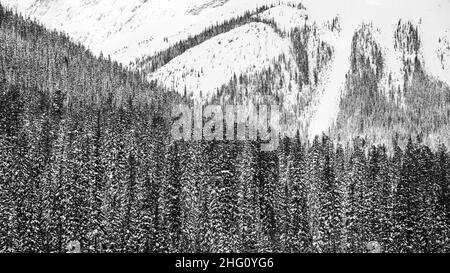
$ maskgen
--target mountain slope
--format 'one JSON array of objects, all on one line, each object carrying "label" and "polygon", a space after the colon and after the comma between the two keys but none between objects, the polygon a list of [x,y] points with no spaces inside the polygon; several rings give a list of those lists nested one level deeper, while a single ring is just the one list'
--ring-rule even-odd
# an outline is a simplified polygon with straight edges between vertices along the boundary
[{"label": "mountain slope", "polygon": [[[98,53],[102,51],[113,59],[126,64],[133,62],[132,67],[148,74],[148,80],[168,91],[174,91],[188,99],[200,100],[205,103],[213,101],[224,103],[261,102],[280,103],[288,126],[292,132],[298,129],[310,138],[332,129],[343,138],[350,139],[357,135],[372,135],[374,139],[389,138],[384,130],[401,130],[404,134],[420,132],[428,118],[419,109],[428,92],[444,101],[429,100],[438,105],[425,107],[436,115],[432,128],[424,128],[428,134],[443,134],[447,119],[443,116],[446,110],[446,96],[450,79],[450,23],[447,17],[450,6],[449,0],[415,1],[398,0],[393,3],[383,0],[358,1],[354,0],[333,1],[321,0],[287,1],[253,0],[249,1],[231,0],[174,1],[170,0],[145,1],[141,0],[125,1],[88,0],[74,1],[0,0],[43,22],[47,25],[69,33],[75,40],[83,43]],[[399,120],[393,123],[383,121],[390,118]],[[425,90],[419,93],[418,86]]]},{"label": "mountain slope", "polygon": [[[334,128],[334,134],[343,141],[347,142],[358,136],[363,136],[371,142],[382,142],[389,144],[393,138],[402,141],[407,141],[410,135],[418,135],[420,140],[433,146],[439,143],[449,144],[448,134],[450,121],[450,89],[448,85],[430,73],[426,66],[427,60],[423,54],[423,39],[420,35],[419,26],[409,21],[405,22],[399,21],[394,36],[394,49],[395,55],[386,55],[386,50],[381,45],[372,25],[363,25],[355,34],[352,42],[351,67],[346,76],[346,88],[340,99],[339,113]],[[398,66],[393,66],[389,59],[398,58]]]},{"label": "mountain slope", "polygon": [[[166,88],[176,90],[180,92],[188,92],[188,96],[197,99],[201,98],[209,101],[217,90],[223,85],[229,82],[234,75],[246,74],[250,74],[269,68],[273,60],[283,54],[287,56],[288,60],[295,64],[292,56],[290,52],[290,42],[281,37],[269,26],[262,23],[251,23],[226,33],[217,36],[188,51],[173,60],[149,77],[150,81],[156,79],[162,83]],[[297,67],[293,66],[290,69],[295,72]]]},{"label": "mountain slope", "polygon": [[[349,0],[337,1],[317,0],[291,1],[257,0],[244,1],[232,0],[185,0],[181,1],[165,0],[146,1],[142,0],[123,1],[117,0],[99,0],[53,1],[31,0],[20,1],[16,0],[1,0],[3,4],[15,8],[26,15],[37,19],[49,27],[67,32],[73,38],[91,49],[96,54],[102,52],[107,55],[111,55],[112,59],[127,64],[135,59],[150,55],[168,48],[176,43],[200,32],[210,26],[241,15],[246,12],[268,4],[291,3],[296,4],[303,3],[308,12],[285,8],[281,6],[260,15],[261,19],[270,19],[275,16],[281,29],[291,28],[302,24],[305,18],[320,25],[339,14],[343,28],[348,34],[356,30],[361,23],[373,22],[380,31],[380,37],[387,48],[392,49],[393,30],[399,19],[412,20],[421,23],[421,33],[424,38],[423,54],[427,60],[425,64],[430,72],[446,82],[450,82],[448,66],[442,66],[442,47],[448,52],[447,47],[442,45],[442,40],[448,39],[450,23],[446,16],[450,10],[449,0],[415,1],[398,0],[392,3],[384,0],[370,1]],[[352,35],[341,36],[342,43],[346,40],[351,39]]]},{"label": "mountain slope", "polygon": [[174,44],[190,35],[199,33],[208,26],[215,24],[240,15],[244,12],[273,1],[265,0],[252,0],[248,1],[232,0],[227,1],[221,0],[198,0],[194,1],[188,0],[133,0],[129,1],[117,0],[79,0],[73,1],[59,0],[53,1],[31,0],[2,0],[1,3],[7,6],[15,8],[26,15],[36,18],[50,28],[54,28],[66,32],[77,41],[82,43],[91,49],[96,54],[102,52],[107,55],[111,55],[113,59],[126,64],[144,55],[151,55]]},{"label": "mountain slope", "polygon": [[[198,45],[189,41],[183,42],[176,47],[180,49],[193,47],[177,56],[179,50],[171,49],[162,55],[167,57],[146,60],[154,68],[154,62],[163,59],[172,60],[149,75],[149,80],[156,82],[169,90],[173,90],[189,98],[205,102],[215,100],[230,103],[259,103],[263,101],[280,103],[285,116],[290,116],[289,126],[295,134],[295,128],[307,131],[312,117],[315,113],[317,105],[321,103],[318,96],[325,96],[326,87],[329,83],[330,63],[333,58],[333,47],[328,42],[336,44],[339,36],[338,21],[337,17],[321,27],[309,20],[303,6],[279,5],[261,11],[250,19],[246,19],[229,31],[216,36]],[[217,25],[217,29],[229,29],[229,24]],[[203,40],[204,35],[192,40]]]}]

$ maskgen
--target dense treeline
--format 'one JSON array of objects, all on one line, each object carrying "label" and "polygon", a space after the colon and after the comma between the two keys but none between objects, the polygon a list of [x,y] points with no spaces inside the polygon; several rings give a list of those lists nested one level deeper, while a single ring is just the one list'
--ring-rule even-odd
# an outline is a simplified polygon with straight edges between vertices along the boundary
[{"label": "dense treeline", "polygon": [[[139,101],[136,97],[149,90],[149,86],[143,80],[143,75],[125,70],[122,66],[103,57],[96,58],[83,46],[72,42],[68,37],[55,31],[49,32],[42,26],[30,20],[24,20],[13,13],[0,6],[0,33],[1,37],[0,75],[5,89],[14,85],[20,88],[30,98],[34,101],[27,101],[27,107],[38,107],[44,96],[51,97],[61,92],[69,108],[84,104],[99,104],[107,102],[111,107],[123,106],[128,98]],[[150,100],[143,98],[146,103]]]},{"label": "dense treeline", "polygon": [[419,142],[409,142],[404,152],[397,146],[391,157],[383,146],[367,148],[362,140],[356,140],[353,147],[335,147],[327,137],[318,138],[310,145],[303,144],[297,139],[283,141],[278,151],[268,153],[260,151],[257,143],[223,142],[164,143],[166,135],[162,120],[154,120],[151,127],[139,122],[139,118],[129,113],[119,113],[113,123],[100,120],[99,116],[80,120],[71,119],[59,131],[51,145],[45,135],[34,137],[33,132],[23,133],[15,144],[2,138],[1,229],[0,246],[3,251],[38,252],[62,252],[69,241],[80,240],[84,252],[355,252],[363,252],[368,241],[379,241],[385,251],[406,252],[445,252],[449,250],[450,204],[449,194],[450,176],[449,155],[444,145],[435,153]]},{"label": "dense treeline", "polygon": [[[74,43],[62,33],[48,31],[33,21],[23,18],[0,6],[0,144],[2,158],[0,172],[1,251],[62,251],[67,234],[62,232],[62,219],[68,219],[71,227],[66,229],[72,237],[87,229],[94,234],[98,231],[98,217],[88,217],[95,222],[82,222],[89,218],[78,218],[80,211],[86,211],[86,203],[95,207],[89,212],[98,215],[104,192],[97,190],[100,185],[102,172],[99,168],[101,150],[112,148],[119,140],[115,136],[134,122],[149,124],[164,118],[166,99],[172,100],[170,93],[153,92],[140,74],[123,69],[120,65],[104,57],[96,58],[83,46]],[[80,176],[79,161],[89,159],[93,154],[95,167],[89,178]],[[89,195],[77,195],[80,188],[89,188]],[[80,154],[87,147],[93,147],[88,153]],[[107,137],[111,142],[105,143],[99,140]],[[131,122],[123,124],[126,117]]]}]

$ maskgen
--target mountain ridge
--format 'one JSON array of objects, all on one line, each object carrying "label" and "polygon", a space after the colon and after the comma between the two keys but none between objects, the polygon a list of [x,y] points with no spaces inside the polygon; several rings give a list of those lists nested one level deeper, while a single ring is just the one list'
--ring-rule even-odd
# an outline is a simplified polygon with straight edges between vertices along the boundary
[{"label": "mountain ridge", "polygon": [[[82,1],[57,8],[59,2],[1,0],[27,14],[69,33],[74,39],[91,46],[96,53],[103,51],[113,59],[123,63],[131,62],[131,67],[148,73],[148,80],[168,91],[174,91],[189,100],[199,100],[205,103],[216,101],[223,103],[237,103],[236,98],[248,102],[259,102],[268,95],[273,97],[272,102],[280,103],[287,119],[292,119],[287,126],[302,131],[307,138],[337,129],[336,134],[350,136],[369,134],[378,126],[389,129],[391,125],[379,124],[373,128],[351,129],[344,124],[352,120],[366,119],[374,114],[372,109],[383,108],[388,104],[392,115],[404,117],[405,113],[418,106],[406,91],[414,86],[423,85],[426,89],[444,96],[444,102],[438,104],[445,112],[445,97],[450,81],[449,59],[450,54],[449,37],[450,24],[442,22],[442,13],[435,9],[450,10],[449,1],[429,1],[398,2],[388,5],[384,0],[374,1],[271,1],[267,0],[237,1],[180,1],[176,3],[168,0],[123,2],[114,1],[110,8],[105,8],[103,1]],[[72,28],[83,18],[94,24],[92,32],[81,27],[79,31]],[[347,102],[356,100],[360,105],[344,106]],[[378,113],[378,119],[383,120],[385,113]],[[442,117],[439,122],[446,124],[447,118]],[[144,16],[151,7],[157,9]],[[374,108],[370,107],[371,103],[381,103]],[[99,23],[107,24],[99,31]],[[367,101],[375,95],[375,102]],[[142,30],[150,30],[144,36]],[[365,83],[374,86],[360,86]],[[357,93],[354,88],[362,88]],[[149,28],[152,22],[157,24]],[[419,11],[417,16],[412,11]]]}]

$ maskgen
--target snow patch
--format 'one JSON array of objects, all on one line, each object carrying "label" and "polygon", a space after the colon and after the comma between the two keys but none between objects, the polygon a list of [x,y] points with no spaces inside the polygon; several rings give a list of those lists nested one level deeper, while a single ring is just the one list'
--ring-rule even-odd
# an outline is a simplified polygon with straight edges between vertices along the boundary
[{"label": "snow patch", "polygon": [[311,124],[309,130],[309,136],[311,140],[317,135],[321,135],[324,131],[325,133],[335,121],[339,111],[340,96],[344,88],[345,82],[345,76],[350,68],[351,44],[354,31],[353,28],[344,28],[344,31],[338,34],[327,35],[327,42],[334,47],[334,57],[328,69],[329,73],[318,88],[319,96],[318,103],[316,107],[315,112],[311,120]]},{"label": "snow patch", "polygon": [[450,86],[450,28],[442,32],[436,31],[434,35],[429,33],[425,30],[421,30],[422,41],[424,50],[423,51],[425,65],[425,69],[432,75],[433,75]]}]

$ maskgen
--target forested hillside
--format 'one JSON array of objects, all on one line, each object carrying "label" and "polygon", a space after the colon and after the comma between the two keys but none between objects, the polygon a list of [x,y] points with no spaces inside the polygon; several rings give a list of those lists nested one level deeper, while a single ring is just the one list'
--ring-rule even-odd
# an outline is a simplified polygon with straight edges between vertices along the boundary
[{"label": "forested hillside", "polygon": [[424,145],[420,137],[400,148],[395,138],[392,142],[393,152],[389,153],[384,146],[372,147],[363,139],[357,138],[346,146],[335,146],[327,136],[318,137],[310,144],[298,138],[284,139],[278,150],[273,152],[261,152],[258,142],[212,141],[170,143],[169,129],[171,120],[168,116],[171,104],[180,98],[169,92],[160,92],[145,82],[142,75],[128,71],[106,58],[95,58],[83,46],[75,44],[63,34],[45,30],[41,25],[16,15],[0,6],[0,252],[66,252],[68,241],[79,240],[82,252],[292,252],[297,253],[348,252],[365,252],[368,241],[379,241],[386,252],[448,252],[450,248],[450,157],[444,144],[434,151]]},{"label": "forested hillside", "polygon": [[389,64],[386,60],[387,56],[382,53],[380,44],[374,36],[375,31],[373,25],[363,25],[354,35],[352,45],[351,66],[346,78],[346,92],[343,92],[340,104],[340,110],[335,127],[335,135],[341,137],[347,142],[357,136],[364,136],[371,142],[382,142],[389,144],[390,140],[397,134],[400,138],[402,143],[406,143],[410,135],[423,135],[424,142],[436,149],[440,142],[448,145],[450,140],[448,136],[450,121],[450,89],[448,85],[429,74],[423,66],[427,63],[422,54],[422,39],[419,34],[418,27],[409,21],[405,22],[400,20],[394,34],[394,47],[401,61],[399,79],[395,79]]},{"label": "forested hillside", "polygon": [[151,56],[144,57],[131,65],[134,66],[140,70],[143,70],[148,73],[152,73],[166,64],[176,57],[182,54],[188,50],[204,42],[213,37],[226,32],[250,22],[255,22],[259,20],[254,16],[275,6],[273,5],[269,6],[262,6],[253,11],[247,11],[244,15],[229,19],[220,24],[217,24],[206,29],[200,33],[179,42],[174,45]]},{"label": "forested hillside", "polygon": [[[116,173],[116,168],[125,168],[117,157],[122,156],[128,160],[134,156],[139,163],[143,160],[137,152],[130,149],[131,142],[142,147],[150,147],[153,142],[147,140],[166,128],[164,116],[167,103],[163,101],[171,95],[152,91],[141,75],[126,70],[105,58],[96,58],[83,46],[75,44],[63,34],[47,31],[40,25],[18,16],[0,6],[0,102],[1,182],[0,186],[1,204],[1,224],[0,247],[1,251],[33,252],[37,251],[58,252],[63,251],[68,239],[82,236],[94,236],[102,230],[112,228],[105,212],[118,209],[116,199],[118,199],[117,185],[125,186]],[[145,158],[151,157],[147,152]]]},{"label": "forested hillside", "polygon": [[[298,129],[301,133],[301,138],[307,139],[311,120],[324,92],[324,86],[327,82],[334,56],[334,46],[329,43],[338,36],[340,31],[339,18],[332,18],[322,26],[308,18],[304,5],[282,4],[261,7],[252,12],[248,12],[241,16],[211,27],[199,34],[176,44],[150,57],[143,58],[135,67],[148,74],[148,78],[151,83],[169,91],[177,92],[187,100],[219,104],[275,104],[280,105],[283,115],[283,121],[293,137]],[[289,18],[282,18],[283,14],[288,14]]]}]

